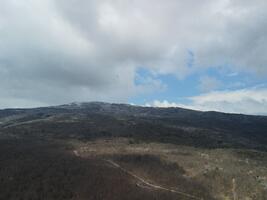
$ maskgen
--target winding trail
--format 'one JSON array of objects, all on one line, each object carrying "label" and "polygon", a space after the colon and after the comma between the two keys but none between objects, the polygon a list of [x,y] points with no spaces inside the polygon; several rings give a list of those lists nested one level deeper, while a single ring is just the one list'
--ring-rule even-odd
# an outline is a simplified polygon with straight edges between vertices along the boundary
[{"label": "winding trail", "polygon": [[236,190],[236,180],[234,177],[232,180],[232,190],[233,196],[233,200],[238,200]]},{"label": "winding trail", "polygon": [[119,169],[124,172],[133,177],[143,184],[144,185],[138,184],[137,185],[137,186],[148,189],[151,188],[159,190],[167,191],[169,192],[178,194],[192,199],[200,200],[204,200],[204,199],[187,193],[172,189],[167,188],[157,185],[150,183],[142,178],[133,173],[122,167],[118,164],[111,160],[103,160],[109,163],[111,165]]},{"label": "winding trail", "polygon": [[[154,189],[161,190],[169,192],[178,194],[189,198],[192,199],[200,200],[204,200],[204,199],[187,193],[180,191],[163,187],[161,186],[150,183],[137,175],[129,171],[121,166],[117,163],[111,160],[107,159],[101,159],[114,167],[119,169],[125,173],[133,177],[140,182],[141,182],[141,184],[137,183],[137,186],[142,188],[149,189]],[[75,156],[80,157],[79,151],[75,150],[73,152]]]}]

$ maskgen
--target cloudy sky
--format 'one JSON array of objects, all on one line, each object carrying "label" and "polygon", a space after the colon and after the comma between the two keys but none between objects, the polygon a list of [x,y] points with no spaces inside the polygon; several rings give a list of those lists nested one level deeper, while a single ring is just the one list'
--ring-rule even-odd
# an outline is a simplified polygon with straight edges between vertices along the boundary
[{"label": "cloudy sky", "polygon": [[161,107],[179,106],[193,109],[255,114],[267,114],[267,0],[204,0],[200,1],[192,0],[139,0],[0,0],[0,108],[15,107],[31,107],[62,104],[77,101],[99,101],[118,102]]}]

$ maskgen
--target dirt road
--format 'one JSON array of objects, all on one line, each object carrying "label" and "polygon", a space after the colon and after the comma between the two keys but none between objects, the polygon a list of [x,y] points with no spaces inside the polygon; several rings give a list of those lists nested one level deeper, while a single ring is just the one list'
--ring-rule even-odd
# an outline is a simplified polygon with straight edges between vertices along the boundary
[{"label": "dirt road", "polygon": [[141,183],[142,184],[137,184],[137,186],[147,189],[153,189],[162,190],[178,194],[192,199],[200,200],[204,200],[204,199],[187,193],[172,189],[167,188],[151,183],[150,183],[137,175],[120,166],[119,164],[114,162],[115,161],[109,160],[104,160],[113,166],[119,169],[133,177]]}]

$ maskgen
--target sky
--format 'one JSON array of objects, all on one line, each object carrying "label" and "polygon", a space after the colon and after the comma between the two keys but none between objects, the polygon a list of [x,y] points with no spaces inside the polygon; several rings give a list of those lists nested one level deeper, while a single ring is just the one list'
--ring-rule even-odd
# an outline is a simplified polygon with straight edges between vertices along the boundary
[{"label": "sky", "polygon": [[181,107],[205,111],[212,110],[225,112],[251,114],[267,114],[267,2],[263,0],[204,0],[200,1],[190,0],[49,0],[0,0],[0,108],[31,107],[56,105],[74,102],[102,101],[117,103],[127,103],[144,106],[167,107]]}]

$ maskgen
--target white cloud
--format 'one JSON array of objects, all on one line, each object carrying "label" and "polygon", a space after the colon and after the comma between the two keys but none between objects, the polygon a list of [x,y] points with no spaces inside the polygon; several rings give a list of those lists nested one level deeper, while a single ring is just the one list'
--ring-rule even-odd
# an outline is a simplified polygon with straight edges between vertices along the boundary
[{"label": "white cloud", "polygon": [[159,107],[163,108],[174,107],[186,107],[184,106],[186,105],[177,103],[166,101],[168,100],[158,101],[160,100],[155,100],[151,103],[146,103],[145,106],[150,107]]},{"label": "white cloud", "polygon": [[267,115],[267,88],[251,88],[249,89],[244,89],[232,91],[216,91],[204,94],[198,96],[190,97],[191,102],[187,104],[184,104],[169,102],[165,100],[163,101],[155,101],[146,105],[150,106],[161,107],[180,107],[197,110],[208,111],[216,111],[233,113],[256,114],[263,114]]},{"label": "white cloud", "polygon": [[[100,1],[96,0],[85,1],[77,0],[0,0],[0,88],[2,105],[8,102],[16,102],[13,106],[22,105],[34,106],[46,104],[57,104],[72,101],[80,101],[97,100],[126,102],[132,95],[136,95],[136,91],[143,91],[134,83],[137,67],[144,67],[156,74],[172,74],[179,78],[184,78],[190,74],[207,67],[229,64],[237,71],[244,70],[267,77],[266,57],[267,47],[267,4],[265,0],[245,1],[237,0],[212,0],[194,1],[170,0],[166,1],[158,0],[104,0]],[[145,85],[145,88],[153,87],[158,88],[160,84],[150,80],[151,86]]]},{"label": "white cloud", "polygon": [[167,89],[167,85],[165,84],[159,79],[154,78],[149,76],[150,77],[140,77],[138,74],[137,76],[138,78],[139,76],[138,81],[140,83],[136,84],[135,89],[136,94],[147,94],[155,92],[165,91]]}]

